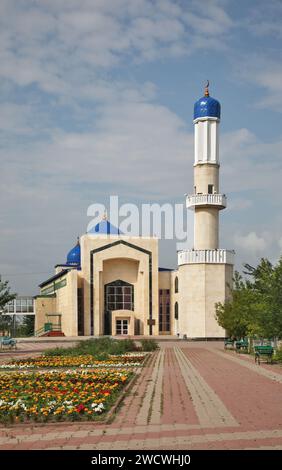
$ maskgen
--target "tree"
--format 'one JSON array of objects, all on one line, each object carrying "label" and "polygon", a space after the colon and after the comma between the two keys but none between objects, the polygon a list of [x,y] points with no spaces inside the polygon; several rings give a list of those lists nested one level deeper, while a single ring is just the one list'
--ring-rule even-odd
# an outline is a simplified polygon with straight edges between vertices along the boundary
[{"label": "tree", "polygon": [[11,315],[0,315],[0,332],[3,334],[11,334],[13,323],[13,316]]},{"label": "tree", "polygon": [[34,315],[25,315],[23,321],[23,334],[26,336],[30,336],[34,335],[34,328],[35,320]]},{"label": "tree", "polygon": [[261,314],[257,319],[263,336],[267,338],[275,337],[280,338],[282,337],[282,256],[275,267],[266,259],[262,258],[259,264],[256,268],[246,264],[244,267],[246,269],[245,273],[252,278],[253,282],[249,285],[254,291],[263,296],[265,305],[264,311]]},{"label": "tree", "polygon": [[262,334],[261,328],[258,320],[265,308],[265,302],[263,296],[259,293],[253,290],[249,281],[243,280],[242,276],[236,271],[233,280],[234,284],[231,290],[231,298],[224,303],[216,303],[216,318],[220,326],[221,326],[226,330],[228,335],[238,338],[242,338],[251,335]]},{"label": "tree", "polygon": [[16,294],[11,294],[10,291],[10,287],[7,285],[9,284],[8,281],[1,281],[1,276],[0,279],[0,313],[2,313],[6,304],[12,300],[16,297]]},{"label": "tree", "polygon": [[231,298],[223,304],[221,303],[216,304],[216,318],[219,324],[227,330],[228,334],[238,337],[248,336],[252,337],[256,335],[265,338],[282,338],[282,256],[275,267],[269,261],[263,257],[256,268],[248,264],[243,265],[245,269],[244,273],[250,279],[243,279],[239,273],[235,271],[234,284],[231,290]]}]

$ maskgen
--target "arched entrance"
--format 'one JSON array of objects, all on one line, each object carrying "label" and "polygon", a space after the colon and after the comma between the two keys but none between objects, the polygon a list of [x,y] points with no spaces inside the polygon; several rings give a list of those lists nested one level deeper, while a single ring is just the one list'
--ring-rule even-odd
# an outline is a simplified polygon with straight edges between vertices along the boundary
[{"label": "arched entrance", "polygon": [[[117,310],[129,310],[134,311],[134,286],[131,284],[121,280],[116,280],[105,285],[104,288],[104,335],[111,335],[112,331],[112,317],[111,312]],[[122,323],[122,328],[125,332],[126,325]]]}]

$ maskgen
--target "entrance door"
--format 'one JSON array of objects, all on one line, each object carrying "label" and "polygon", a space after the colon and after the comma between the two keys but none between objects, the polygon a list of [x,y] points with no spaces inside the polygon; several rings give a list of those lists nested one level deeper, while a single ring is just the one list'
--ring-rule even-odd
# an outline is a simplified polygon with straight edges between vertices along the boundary
[{"label": "entrance door", "polygon": [[[104,286],[104,308],[105,306],[104,315],[104,335],[112,335],[112,312],[116,310],[134,310],[134,286],[124,281],[120,280],[116,280]],[[128,334],[126,333],[118,333],[121,334]]]},{"label": "entrance door", "polygon": [[128,320],[126,319],[122,319],[120,320],[116,320],[116,335],[128,335]]}]

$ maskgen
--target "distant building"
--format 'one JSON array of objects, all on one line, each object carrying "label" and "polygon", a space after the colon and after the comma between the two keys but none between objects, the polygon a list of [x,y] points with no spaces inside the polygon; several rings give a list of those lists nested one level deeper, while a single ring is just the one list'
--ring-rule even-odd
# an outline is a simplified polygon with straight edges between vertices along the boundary
[{"label": "distant building", "polygon": [[27,315],[33,323],[30,326],[30,334],[32,334],[32,330],[34,330],[35,308],[35,302],[33,296],[17,296],[15,299],[7,303],[4,309],[1,313],[0,320],[0,334],[7,332],[13,336],[26,336],[24,325]]},{"label": "distant building", "polygon": [[17,296],[15,299],[7,303],[3,312],[4,315],[17,315],[21,316],[26,315],[35,315],[34,302],[34,298],[31,296]]},{"label": "distant building", "polygon": [[219,248],[219,211],[226,207],[226,196],[220,193],[219,184],[219,139],[220,105],[218,101],[210,97],[206,87],[205,95],[195,103],[194,112],[195,144],[194,183],[194,193],[186,197],[187,208],[194,210],[194,249],[178,252],[178,269],[172,270],[159,268],[158,249],[158,239],[154,237],[133,237],[124,235],[105,218],[86,234],[81,236],[76,245],[68,254],[66,263],[57,265],[53,276],[40,284],[40,293],[36,298],[36,329],[42,334],[63,334],[67,336],[88,335],[147,335],[151,336],[177,334],[193,339],[205,339],[224,338],[225,332],[215,321],[215,302],[224,302],[229,294],[227,285],[232,283],[234,251]]}]

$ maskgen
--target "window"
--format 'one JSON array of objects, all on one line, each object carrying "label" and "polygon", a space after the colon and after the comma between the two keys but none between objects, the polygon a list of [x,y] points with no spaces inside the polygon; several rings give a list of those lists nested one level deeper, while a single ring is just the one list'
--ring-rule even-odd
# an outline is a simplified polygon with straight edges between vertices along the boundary
[{"label": "window", "polygon": [[134,310],[134,286],[119,280],[105,286],[105,311],[122,310]]},{"label": "window", "polygon": [[170,332],[170,290],[166,289],[160,289],[159,292],[159,332],[161,333],[165,333],[169,334]]},{"label": "window", "polygon": [[175,293],[178,293],[178,287],[179,289],[178,282],[178,277],[175,278],[175,284],[174,282],[175,288]]},{"label": "window", "polygon": [[208,186],[208,194],[213,194],[214,192],[214,185],[210,184]]},{"label": "window", "polygon": [[27,302],[28,308],[28,312],[30,313],[34,311],[33,304],[33,299],[28,299]]},{"label": "window", "polygon": [[128,320],[126,319],[122,319],[120,320],[116,320],[116,335],[127,335],[128,333]]},{"label": "window", "polygon": [[79,336],[83,336],[84,334],[84,307],[83,290],[82,288],[78,288],[77,291],[77,322],[78,334]]},{"label": "window", "polygon": [[178,319],[179,311],[178,306],[178,302],[175,302],[174,309],[174,316],[177,321]]}]

